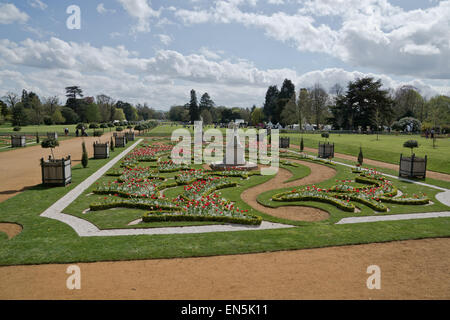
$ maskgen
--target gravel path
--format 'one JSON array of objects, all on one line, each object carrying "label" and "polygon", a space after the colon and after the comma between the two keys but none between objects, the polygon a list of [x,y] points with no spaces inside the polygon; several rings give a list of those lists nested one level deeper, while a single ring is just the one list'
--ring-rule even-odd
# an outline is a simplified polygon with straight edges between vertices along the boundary
[{"label": "gravel path", "polygon": [[[19,148],[8,151],[0,152],[0,202],[4,201],[12,197],[28,188],[36,185],[42,183],[41,169],[39,160],[42,158],[48,158],[50,151],[47,149],[43,149],[40,145],[36,145],[25,148]],[[93,148],[92,146],[95,141],[100,141],[105,142],[110,140],[111,132],[107,132],[101,137],[81,137],[60,141],[60,146],[54,149],[55,157],[60,158],[70,155],[73,166],[81,162],[82,152],[82,142],[85,141],[89,158],[93,156]]]}]

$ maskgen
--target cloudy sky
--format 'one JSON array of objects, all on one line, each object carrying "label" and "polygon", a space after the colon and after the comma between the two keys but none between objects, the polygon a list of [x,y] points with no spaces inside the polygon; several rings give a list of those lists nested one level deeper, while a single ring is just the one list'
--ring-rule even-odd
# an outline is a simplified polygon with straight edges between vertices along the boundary
[{"label": "cloudy sky", "polygon": [[[367,75],[382,79],[385,87],[395,88],[404,84],[412,84],[428,97],[438,94],[450,95],[450,1],[415,0],[161,0],[0,0],[0,98],[8,91],[20,93],[23,88],[37,92],[41,96],[59,95],[63,99],[65,86],[80,85],[88,97],[102,93],[134,103],[147,103],[156,109],[167,110],[171,105],[188,103],[190,90],[195,89],[199,95],[207,91],[218,105],[249,107],[262,105],[267,87],[275,84],[280,87],[285,78],[291,79],[298,89],[319,83],[328,90],[336,83],[346,86],[348,81]],[[71,4],[81,8],[81,26],[79,30],[68,29],[66,23],[70,14],[65,12]]]}]

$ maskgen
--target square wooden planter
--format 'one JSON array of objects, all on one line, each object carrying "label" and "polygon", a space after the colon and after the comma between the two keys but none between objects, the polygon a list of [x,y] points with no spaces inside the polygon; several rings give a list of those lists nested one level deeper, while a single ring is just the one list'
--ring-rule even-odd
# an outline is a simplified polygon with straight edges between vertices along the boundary
[{"label": "square wooden planter", "polygon": [[416,157],[414,153],[411,157],[405,157],[401,154],[400,158],[399,173],[399,177],[418,178],[425,178],[426,176],[427,156],[424,158]]},{"label": "square wooden planter", "polygon": [[115,135],[115,147],[120,147],[118,148],[125,147],[127,143],[127,138],[125,136],[121,136],[117,135],[116,137]]},{"label": "square wooden planter", "polygon": [[290,138],[288,137],[283,137],[281,138],[280,136],[279,147],[282,148],[289,148],[290,146]]},{"label": "square wooden planter", "polygon": [[58,135],[57,132],[47,132],[47,136],[49,139],[53,139],[57,140],[58,139]]},{"label": "square wooden planter", "polygon": [[110,148],[109,143],[105,143],[105,144],[95,142],[93,146],[94,148],[94,159],[104,159],[109,158],[110,154]]},{"label": "square wooden planter", "polygon": [[46,161],[41,157],[42,182],[45,185],[62,185],[64,186],[71,183],[71,159],[69,155],[66,159],[51,159],[51,157]]},{"label": "square wooden planter", "polygon": [[26,138],[23,134],[23,136],[11,136],[11,147],[15,148],[16,147],[25,147],[26,145]]},{"label": "square wooden planter", "polygon": [[126,132],[125,135],[125,136],[128,142],[129,141],[135,141],[135,132],[131,131],[130,132]]},{"label": "square wooden planter", "polygon": [[323,144],[319,142],[318,157],[321,158],[327,159],[335,157],[334,156],[334,144],[326,143]]}]

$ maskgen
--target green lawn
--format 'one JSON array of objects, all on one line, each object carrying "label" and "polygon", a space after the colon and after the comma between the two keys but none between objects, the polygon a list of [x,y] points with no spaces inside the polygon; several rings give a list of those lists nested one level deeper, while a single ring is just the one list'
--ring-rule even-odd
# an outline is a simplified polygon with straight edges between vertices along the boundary
[{"label": "green lawn", "polygon": [[9,124],[4,125],[0,126],[0,134],[6,133],[7,134],[36,134],[36,132],[44,134],[47,132],[57,132],[59,136],[64,136],[64,129],[67,128],[69,129],[69,133],[74,134],[76,129],[76,125],[53,125],[49,126],[45,125],[38,125],[40,126],[35,125],[25,126],[21,127],[21,131],[15,132],[13,127]]},{"label": "green lawn", "polygon": [[[376,140],[376,135],[348,134],[330,134],[329,141],[335,144],[335,152],[354,156],[358,156],[360,146],[362,147],[364,158],[376,160],[395,164],[399,164],[400,154],[409,155],[411,151],[407,148],[403,148],[403,143],[408,140],[412,139],[417,140],[419,144],[419,148],[414,149],[415,155],[420,156],[427,155],[428,159],[427,168],[429,170],[450,174],[450,138],[437,139],[437,148],[432,148],[432,140],[421,137],[418,135],[379,135],[379,140]],[[324,138],[319,134],[303,134],[304,142],[304,146],[317,149],[319,141],[324,142]],[[291,144],[300,145],[300,134],[281,134],[281,136],[287,136],[291,138]]]},{"label": "green lawn", "polygon": [[[13,222],[21,224],[24,228],[22,233],[10,240],[0,235],[0,265],[85,262],[94,261],[132,260],[136,259],[205,256],[286,250],[401,240],[450,236],[450,218],[432,218],[428,219],[340,225],[333,224],[343,217],[351,216],[382,214],[360,205],[361,214],[343,212],[333,206],[316,202],[298,203],[318,207],[328,211],[332,218],[319,222],[294,222],[258,213],[266,220],[287,223],[297,226],[290,229],[212,233],[198,234],[122,236],[114,237],[80,237],[67,225],[58,221],[40,217],[42,212],[70,190],[109,161],[90,159],[88,168],[84,169],[79,165],[73,168],[73,183],[66,187],[48,188],[38,185],[0,204],[0,222]],[[103,228],[122,227],[142,214],[142,210],[119,209],[89,214],[83,217],[80,212],[91,201],[89,189],[64,211],[90,220]],[[397,213],[449,210],[434,199],[435,190],[411,184],[394,181],[406,193],[426,192],[435,204],[424,206],[388,205],[391,210],[388,214]],[[238,187],[220,190],[221,195],[236,202],[237,207],[254,211],[240,199],[240,195],[245,189],[269,180],[270,176],[253,176],[247,180],[236,178],[239,183]],[[336,179],[348,178],[353,175],[348,168],[336,165],[337,175],[320,185],[327,186],[332,185]],[[305,166],[285,167],[299,178],[309,173]],[[164,193],[168,196],[176,196],[181,189],[171,188]],[[270,195],[274,190],[259,196],[261,202],[268,201]],[[117,149],[112,153],[112,157],[116,156],[122,149]],[[111,179],[109,176],[100,179]]]}]

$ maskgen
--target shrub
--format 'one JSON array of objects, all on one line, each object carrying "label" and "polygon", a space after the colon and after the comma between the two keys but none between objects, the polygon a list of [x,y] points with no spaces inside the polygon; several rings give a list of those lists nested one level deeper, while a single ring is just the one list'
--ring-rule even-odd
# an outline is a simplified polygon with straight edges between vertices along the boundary
[{"label": "shrub", "polygon": [[411,154],[413,153],[413,149],[418,147],[419,146],[417,141],[415,140],[409,140],[405,142],[404,141],[403,147],[408,148],[412,149],[411,150]]},{"label": "shrub", "polygon": [[58,146],[59,146],[59,144],[58,140],[50,138],[49,138],[42,141],[41,146],[43,148],[51,148],[52,158],[54,158],[53,149]]},{"label": "shrub", "polygon": [[123,131],[123,128],[121,127],[116,127],[116,131],[119,132]]},{"label": "shrub", "polygon": [[45,125],[52,125],[54,124],[53,119],[49,116],[44,116],[43,120]]},{"label": "shrub", "polygon": [[360,149],[358,157],[358,164],[361,166],[363,163],[363,158],[362,147],[360,147]]},{"label": "shrub", "polygon": [[86,148],[85,142],[83,142],[82,145],[82,161],[81,161],[84,168],[86,168],[88,164],[88,154]]},{"label": "shrub", "polygon": [[17,132],[20,131],[21,131],[22,128],[17,126],[12,129]]},{"label": "shrub", "polygon": [[407,126],[408,125],[412,125],[411,131],[414,132],[419,132],[421,129],[422,125],[420,121],[418,119],[410,117],[406,117],[404,118],[403,118],[398,121],[394,122],[393,126],[392,124],[392,129],[400,131],[402,131],[406,130]]},{"label": "shrub", "polygon": [[103,132],[101,131],[96,131],[98,130],[94,131],[93,135],[94,137],[98,137],[102,136]]},{"label": "shrub", "polygon": [[321,134],[322,137],[326,139],[328,139],[330,135],[329,134],[328,132],[325,132]]},{"label": "shrub", "polygon": [[110,128],[114,127],[115,125],[113,123],[109,123],[106,125]]},{"label": "shrub", "polygon": [[303,137],[301,137],[300,146],[300,151],[303,152],[304,148],[304,144]]},{"label": "shrub", "polygon": [[97,123],[93,123],[89,125],[90,130],[91,129],[95,129],[99,128],[99,125]]},{"label": "shrub", "polygon": [[128,124],[127,129],[132,129],[134,127],[130,125],[129,126]]}]

